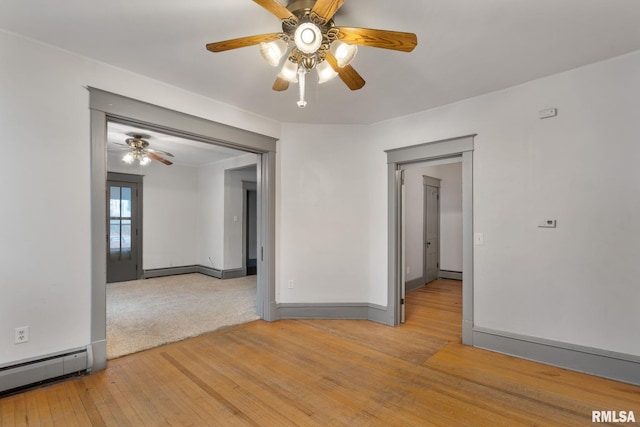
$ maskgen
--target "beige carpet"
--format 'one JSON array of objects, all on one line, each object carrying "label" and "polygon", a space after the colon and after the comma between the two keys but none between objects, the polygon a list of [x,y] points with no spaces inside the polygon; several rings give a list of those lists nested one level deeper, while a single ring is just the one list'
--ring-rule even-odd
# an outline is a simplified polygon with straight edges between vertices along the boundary
[{"label": "beige carpet", "polygon": [[219,280],[199,273],[181,275],[107,284],[107,358],[111,359],[168,343],[199,335],[225,327],[249,322],[259,318],[256,313],[256,276]]}]

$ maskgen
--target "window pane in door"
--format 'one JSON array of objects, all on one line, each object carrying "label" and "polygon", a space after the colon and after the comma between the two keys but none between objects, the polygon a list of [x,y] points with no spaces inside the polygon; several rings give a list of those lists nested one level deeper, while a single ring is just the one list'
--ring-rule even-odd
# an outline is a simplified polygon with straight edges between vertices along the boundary
[{"label": "window pane in door", "polygon": [[112,261],[132,260],[131,235],[131,199],[132,193],[131,188],[115,186],[110,186],[110,202],[109,209],[110,213],[109,224],[109,256]]},{"label": "window pane in door", "polygon": [[125,187],[121,187],[121,195],[120,199],[121,207],[121,211],[120,216],[123,218],[131,218],[131,188]]},{"label": "window pane in door", "polygon": [[120,217],[120,210],[121,212],[120,203],[120,187],[112,186],[110,189],[110,217]]},{"label": "window pane in door", "polygon": [[126,259],[131,260],[131,220],[122,219],[121,222],[120,239],[121,255],[121,259]]}]

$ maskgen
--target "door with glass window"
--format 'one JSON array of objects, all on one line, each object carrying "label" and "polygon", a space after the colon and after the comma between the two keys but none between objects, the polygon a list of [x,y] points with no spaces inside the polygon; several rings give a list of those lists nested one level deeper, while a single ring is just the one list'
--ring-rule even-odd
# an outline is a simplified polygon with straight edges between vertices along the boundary
[{"label": "door with glass window", "polygon": [[136,175],[109,173],[107,184],[107,215],[108,219],[107,242],[107,283],[135,280],[142,278],[141,249],[142,236],[141,231],[142,207],[141,203],[142,177]]}]

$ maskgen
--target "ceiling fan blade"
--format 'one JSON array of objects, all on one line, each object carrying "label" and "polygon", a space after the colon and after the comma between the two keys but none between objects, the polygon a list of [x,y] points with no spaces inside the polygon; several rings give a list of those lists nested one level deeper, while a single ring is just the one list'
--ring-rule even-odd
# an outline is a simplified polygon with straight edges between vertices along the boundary
[{"label": "ceiling fan blade", "polygon": [[345,0],[318,0],[311,10],[321,17],[328,21],[333,18],[334,15],[340,7],[344,4]]},{"label": "ceiling fan blade", "polygon": [[289,82],[286,80],[277,77],[272,88],[275,91],[283,91],[287,90],[289,86]]},{"label": "ceiling fan blade", "polygon": [[279,33],[271,33],[267,34],[257,35],[211,43],[206,45],[207,50],[214,52],[220,52],[238,48],[246,47],[258,44],[262,42],[271,42],[279,39]]},{"label": "ceiling fan blade", "polygon": [[267,10],[280,19],[283,20],[293,19],[296,23],[298,19],[296,16],[284,6],[276,0],[254,0],[254,2],[258,4]]},{"label": "ceiling fan blade", "polygon": [[338,74],[341,80],[352,90],[357,90],[362,88],[365,84],[364,80],[354,68],[349,65],[341,68],[338,65],[337,59],[329,52],[327,52],[325,60],[326,59],[330,65]]},{"label": "ceiling fan blade", "polygon": [[417,46],[417,36],[412,33],[361,28],[339,27],[338,39],[346,43],[388,49],[406,52],[410,52]]},{"label": "ceiling fan blade", "polygon": [[159,156],[152,152],[147,152],[147,155],[151,158],[165,164],[166,165],[172,165],[173,163]]},{"label": "ceiling fan blade", "polygon": [[172,157],[176,157],[173,154],[165,151],[154,149],[149,149],[151,148],[147,149],[150,152],[157,153],[165,155]]}]

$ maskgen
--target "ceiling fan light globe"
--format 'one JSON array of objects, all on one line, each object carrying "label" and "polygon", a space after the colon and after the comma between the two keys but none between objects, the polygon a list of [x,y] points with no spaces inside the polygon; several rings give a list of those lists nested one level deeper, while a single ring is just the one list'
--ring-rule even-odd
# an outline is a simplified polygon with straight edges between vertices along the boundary
[{"label": "ceiling fan light globe", "polygon": [[127,164],[132,164],[134,160],[134,156],[130,153],[126,153],[122,159],[123,162]]},{"label": "ceiling fan light globe", "polygon": [[314,33],[312,29],[306,28],[301,32],[300,37],[300,38],[304,44],[312,44],[316,38]]},{"label": "ceiling fan light globe", "polygon": [[298,76],[298,65],[288,60],[287,60],[283,66],[278,76],[279,78],[292,83],[297,83],[298,81],[297,74]]},{"label": "ceiling fan light globe", "polygon": [[338,74],[325,60],[316,66],[317,71],[319,80],[318,83],[321,84],[329,81],[336,77]]},{"label": "ceiling fan light globe", "polygon": [[308,54],[314,53],[322,46],[322,32],[318,26],[310,22],[306,22],[298,26],[294,34],[294,41],[297,48],[302,52]]},{"label": "ceiling fan light globe", "polygon": [[336,59],[340,68],[342,68],[351,63],[355,57],[357,53],[357,46],[348,44],[343,42],[339,40],[335,40],[331,45],[330,50]]},{"label": "ceiling fan light globe", "polygon": [[262,42],[260,44],[260,51],[263,57],[267,63],[274,67],[278,66],[282,57],[283,57],[286,51],[286,43],[282,40],[276,40],[268,43]]},{"label": "ceiling fan light globe", "polygon": [[151,162],[151,158],[145,155],[140,160],[140,165],[144,166],[150,163]]}]

